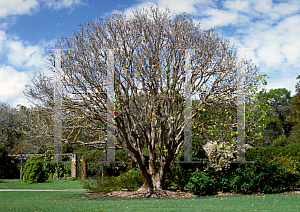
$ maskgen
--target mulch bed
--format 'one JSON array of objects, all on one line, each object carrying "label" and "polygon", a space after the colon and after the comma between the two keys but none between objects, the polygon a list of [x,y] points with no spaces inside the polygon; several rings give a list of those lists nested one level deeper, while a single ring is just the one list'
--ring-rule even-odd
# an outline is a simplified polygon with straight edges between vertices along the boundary
[{"label": "mulch bed", "polygon": [[[125,197],[130,198],[146,198],[150,197],[169,198],[191,198],[200,197],[187,191],[180,191],[162,190],[158,190],[160,191],[155,191],[151,193],[150,191],[115,191],[108,193],[86,193],[87,195],[96,196],[102,195],[103,196]],[[224,192],[218,191],[217,194],[213,195],[206,195],[206,197],[215,196],[228,196],[239,195],[237,194],[228,192]],[[288,191],[284,192],[282,193],[300,193],[300,191]],[[256,195],[259,194],[263,194],[258,192],[259,193],[255,193]]]},{"label": "mulch bed", "polygon": [[[180,191],[162,190],[158,190],[160,191],[155,191],[151,193],[150,191],[115,191],[108,193],[86,193],[87,195],[98,196],[100,195],[105,196],[124,197],[133,198],[137,198],[154,197],[165,198],[163,197],[176,198],[189,198],[194,197],[192,198],[199,197],[187,191]],[[226,192],[219,192],[215,195],[212,196],[222,196],[235,195],[237,194]]]}]

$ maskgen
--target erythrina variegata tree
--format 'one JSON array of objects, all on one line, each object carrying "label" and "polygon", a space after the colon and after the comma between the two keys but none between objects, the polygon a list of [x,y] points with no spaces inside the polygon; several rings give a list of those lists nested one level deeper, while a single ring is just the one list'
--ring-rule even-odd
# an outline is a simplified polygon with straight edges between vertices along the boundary
[{"label": "erythrina variegata tree", "polygon": [[[175,15],[167,9],[163,11],[155,5],[146,9],[133,11],[130,17],[123,14],[116,14],[112,17],[87,23],[74,33],[72,38],[63,38],[55,48],[72,49],[62,52],[63,68],[64,90],[75,91],[102,91],[105,86],[105,79],[108,71],[105,63],[108,59],[108,52],[104,49],[114,49],[115,127],[116,145],[121,146],[128,156],[138,165],[144,181],[143,188],[150,191],[162,189],[168,167],[177,155],[184,143],[185,73],[185,49],[195,49],[191,55],[192,78],[191,91],[197,101],[193,100],[192,119],[197,121],[204,110],[197,110],[204,105],[214,105],[218,100],[226,102],[229,97],[225,94],[215,95],[213,99],[210,92],[218,91],[225,92],[236,90],[237,64],[236,52],[232,50],[229,41],[221,38],[212,30],[201,30],[200,25],[196,25],[192,19],[187,19],[185,15]],[[96,122],[98,128],[105,132],[106,116],[106,95],[102,93],[96,94],[79,94],[77,100],[64,94],[63,107],[71,113],[74,121],[77,117],[73,114],[80,114],[80,118]],[[53,101],[53,97],[45,98],[47,94],[45,87],[52,87],[44,80],[40,80],[34,87],[28,87],[27,94],[30,98]],[[255,78],[258,68],[249,63],[245,73],[248,77],[248,86],[259,81]],[[205,123],[197,123],[194,129],[206,128]],[[209,91],[201,96],[199,91]],[[55,55],[51,54],[52,62]]]}]

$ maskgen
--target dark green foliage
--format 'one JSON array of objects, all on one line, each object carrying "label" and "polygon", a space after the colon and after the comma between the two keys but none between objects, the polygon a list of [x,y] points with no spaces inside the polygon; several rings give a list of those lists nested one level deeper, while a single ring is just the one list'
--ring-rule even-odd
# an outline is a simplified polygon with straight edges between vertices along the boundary
[{"label": "dark green foliage", "polygon": [[296,143],[294,144],[290,144],[283,147],[279,146],[278,147],[272,146],[262,147],[258,147],[250,148],[246,150],[246,160],[249,161],[253,161],[255,158],[260,157],[262,160],[267,161],[275,157],[287,156],[299,159],[300,157],[300,143]]},{"label": "dark green foliage", "polygon": [[217,181],[217,186],[218,190],[222,191],[223,192],[231,192],[232,190],[232,184],[234,177],[233,175],[225,175],[218,180],[220,181]]},{"label": "dark green foliage", "polygon": [[43,163],[42,159],[37,156],[38,155],[34,155],[28,159],[27,160],[25,166],[23,170],[23,179],[22,183],[30,184],[34,183],[38,183],[45,182],[46,180],[46,175],[43,168]]},{"label": "dark green foliage", "polygon": [[126,189],[130,190],[135,189],[137,189],[141,187],[143,183],[143,180],[140,171],[137,169],[136,171],[132,170],[128,171],[129,172],[123,173],[118,177],[112,176],[108,177],[108,176],[103,177],[103,178],[99,176],[95,179],[91,179],[87,180],[84,181],[84,188],[89,190],[93,192],[108,192],[116,190]]},{"label": "dark green foliage", "polygon": [[122,189],[126,189],[130,190],[140,188],[142,186],[143,182],[143,180],[141,174],[139,170],[136,171],[132,170],[127,171],[129,172],[123,173],[117,177],[117,181],[119,181],[121,190]]},{"label": "dark green foliage", "polygon": [[290,177],[293,178],[298,176],[298,180],[300,180],[299,172],[300,170],[300,165],[299,161],[300,157],[300,143],[295,143],[293,144],[289,144],[289,145],[274,147],[276,146],[260,147],[256,147],[251,149],[247,149],[246,152],[246,160],[248,161],[252,161],[256,158],[260,158],[262,161],[269,162],[277,162],[281,164],[283,166]]},{"label": "dark green foliage", "polygon": [[[195,161],[201,161],[204,163],[176,163],[174,167],[168,170],[166,175],[166,179],[163,186],[163,189],[175,189],[184,190],[189,180],[192,175],[197,169],[201,171],[203,171],[205,166],[206,166],[206,162],[208,158],[205,151],[201,145],[197,145],[197,141],[196,143],[193,137],[193,151],[192,160]],[[183,154],[179,157],[178,161],[182,161],[184,160],[184,156]]]},{"label": "dark green foliage", "polygon": [[242,164],[236,171],[235,176],[232,182],[232,188],[233,192],[237,193],[241,193],[245,194],[257,192],[268,193],[274,193],[281,192],[285,188],[290,188],[295,182],[296,178],[292,175],[288,175],[283,167],[279,163],[273,162],[268,163],[263,161],[255,160],[253,164]]},{"label": "dark green foliage", "polygon": [[51,153],[49,149],[48,151],[47,149],[46,154],[44,158],[43,169],[45,174],[45,178],[48,179],[50,172],[50,165],[51,157],[50,153]]},{"label": "dark green foliage", "polygon": [[71,177],[67,180],[69,181],[73,181],[78,180],[74,177]]},{"label": "dark green foliage", "polygon": [[[123,163],[99,163],[99,161],[105,161],[106,159],[106,150],[99,150],[95,149],[93,150],[89,150],[85,147],[81,147],[81,148],[73,153],[77,153],[78,157],[81,158],[81,154],[85,154],[86,158],[87,172],[87,177],[91,177],[92,178],[99,174],[103,172],[104,176],[118,176],[123,172],[127,170],[129,170],[133,168],[132,163],[129,158],[124,152],[124,150],[118,149],[115,152],[115,160],[118,161],[123,161]],[[78,172],[80,173],[82,166],[81,162],[77,163]],[[114,167],[118,166],[116,167],[123,167],[119,169],[112,168]]]},{"label": "dark green foliage", "polygon": [[191,192],[196,195],[210,195],[215,193],[216,191],[216,184],[215,180],[211,178],[208,174],[202,171],[195,171],[192,175],[192,176],[189,180],[188,185],[187,183],[187,188],[190,189]]},{"label": "dark green foliage", "polygon": [[237,164],[231,164],[229,169],[222,171],[217,171],[212,167],[208,167],[205,171],[209,177],[215,180],[216,184],[216,190],[224,192],[231,192],[232,190],[232,181],[235,175],[236,166],[235,165]]},{"label": "dark green foliage", "polygon": [[7,179],[16,178],[19,174],[19,172],[16,164],[12,162],[12,161],[8,155],[6,148],[4,145],[0,144],[0,179]]}]

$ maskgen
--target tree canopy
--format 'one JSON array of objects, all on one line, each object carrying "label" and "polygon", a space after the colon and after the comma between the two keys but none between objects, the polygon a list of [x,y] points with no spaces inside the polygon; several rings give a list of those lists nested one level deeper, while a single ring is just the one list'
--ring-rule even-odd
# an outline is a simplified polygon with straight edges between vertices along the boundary
[{"label": "tree canopy", "polygon": [[[107,84],[108,60],[114,59],[115,136],[116,140],[115,146],[123,149],[133,162],[138,165],[144,180],[144,188],[149,190],[162,189],[167,169],[179,152],[184,142],[185,106],[185,87],[187,83],[185,70],[191,69],[191,95],[193,100],[192,115],[192,120],[200,120],[204,113],[203,108],[215,106],[218,102],[233,103],[233,96],[229,98],[228,93],[236,90],[237,84],[237,71],[238,63],[236,53],[232,48],[229,41],[220,37],[213,29],[202,30],[199,24],[195,25],[193,18],[189,19],[184,15],[175,15],[167,9],[162,12],[158,6],[152,6],[147,9],[133,11],[130,18],[123,14],[117,14],[111,17],[86,23],[79,30],[75,31],[72,38],[62,38],[56,48],[71,50],[62,52],[63,88],[66,92],[62,93],[63,101],[64,130],[69,132],[62,140],[69,142],[70,137],[80,129],[89,127],[96,136],[100,144],[105,143],[107,116],[106,116],[108,96],[105,92]],[[25,93],[31,100],[41,103],[43,107],[53,109],[54,104],[52,79],[40,74],[33,78],[34,86],[27,86]],[[244,60],[245,70],[245,92],[251,91],[254,85],[259,85],[262,80],[258,67],[249,60]],[[194,130],[209,129],[203,121],[193,125]],[[55,56],[53,52],[50,56],[49,68],[54,72],[53,68]],[[192,49],[190,56],[191,64],[185,64],[188,50]],[[234,123],[223,122],[225,126],[235,127]],[[220,127],[220,122],[215,121]]]}]

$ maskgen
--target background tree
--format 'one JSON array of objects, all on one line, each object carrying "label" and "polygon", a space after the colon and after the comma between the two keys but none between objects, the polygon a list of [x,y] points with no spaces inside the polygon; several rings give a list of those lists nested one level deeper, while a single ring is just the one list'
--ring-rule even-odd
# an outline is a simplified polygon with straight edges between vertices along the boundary
[{"label": "background tree", "polygon": [[5,179],[16,178],[18,175],[19,174],[17,166],[12,160],[12,158],[8,156],[8,154],[6,146],[0,143],[0,179]]},{"label": "background tree", "polygon": [[21,149],[20,145],[22,142],[23,138],[23,134],[22,129],[24,125],[24,120],[23,107],[21,106],[14,107],[8,104],[4,103],[0,103],[0,143],[1,143],[6,146],[7,150],[11,153],[17,153]]},{"label": "background tree", "polygon": [[[287,120],[291,122],[293,125],[289,139],[289,141],[294,142],[292,143],[298,142],[296,143],[300,142],[299,138],[300,136],[300,81],[298,81],[295,87],[296,89],[296,94],[292,97],[291,101],[294,105],[294,107],[292,109],[291,114],[288,118]],[[299,80],[300,80],[300,75],[296,78]]]},{"label": "background tree", "polygon": [[[202,128],[194,131],[194,135],[198,135],[203,145],[212,140],[216,141],[219,143],[223,142],[228,143],[232,143],[236,141],[236,117],[237,113],[236,98],[237,98],[236,94],[227,94],[228,96],[227,101],[221,101],[216,100],[214,104],[204,104],[198,109],[203,111],[199,120],[195,120],[197,126],[200,122],[208,127],[206,129]],[[245,90],[245,144],[260,145],[263,139],[263,131],[267,126],[268,123],[273,120],[267,113],[273,108],[268,103],[265,94],[266,90],[264,89],[258,93],[258,89],[267,84],[266,77],[268,75],[262,74],[250,76],[246,75],[245,84],[248,85]],[[246,67],[246,69],[251,68],[252,67]]]},{"label": "background tree", "polygon": [[[192,112],[192,119],[197,120],[203,114],[202,105],[216,104],[216,100],[225,101],[229,98],[222,93],[236,89],[237,61],[235,52],[230,50],[231,47],[229,41],[221,38],[212,30],[201,30],[199,25],[195,25],[192,19],[187,19],[184,14],[180,16],[175,16],[167,9],[163,12],[156,6],[152,6],[148,9],[134,11],[129,19],[123,14],[118,14],[113,17],[87,23],[74,33],[73,39],[62,38],[56,48],[69,48],[73,51],[63,51],[63,70],[64,90],[79,93],[75,96],[64,95],[63,107],[67,110],[64,114],[68,120],[73,121],[70,127],[78,121],[86,121],[93,123],[93,128],[104,138],[106,127],[106,100],[107,96],[103,93],[93,94],[84,94],[80,92],[92,91],[97,92],[105,90],[106,83],[108,52],[102,49],[124,49],[114,51],[115,98],[116,147],[120,146],[133,162],[137,164],[144,180],[143,188],[149,190],[161,189],[165,180],[166,172],[170,164],[178,154],[184,142],[184,93],[185,79],[184,62],[185,48],[197,48],[196,53],[191,55],[192,79],[192,95],[198,97]],[[53,107],[53,95],[50,91],[54,89],[49,80],[41,80],[37,79],[35,86],[28,86],[25,94],[33,100],[40,100],[45,107]],[[244,61],[249,68],[245,71],[248,78],[246,89],[250,88],[258,72],[258,68],[249,61]],[[194,125],[195,129],[208,128],[202,123]],[[222,91],[220,95],[212,97],[211,92]],[[205,94],[198,92],[202,91],[209,91]],[[49,56],[54,60],[54,55]]]},{"label": "background tree", "polygon": [[287,117],[291,114],[291,110],[293,106],[290,95],[290,91],[284,88],[280,88],[278,89],[272,89],[268,92],[260,92],[259,94],[266,104],[270,105],[272,109],[267,112],[268,120],[267,127],[264,132],[264,145],[272,144],[277,141],[280,136],[285,138],[285,140],[290,136],[290,132],[293,124],[287,121]]}]

